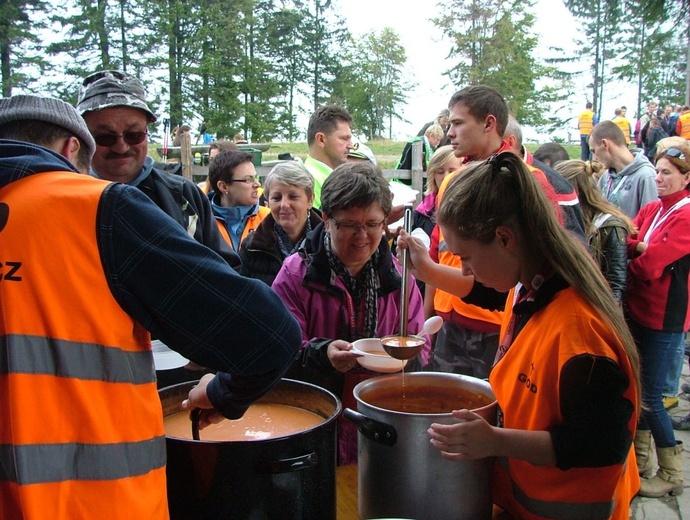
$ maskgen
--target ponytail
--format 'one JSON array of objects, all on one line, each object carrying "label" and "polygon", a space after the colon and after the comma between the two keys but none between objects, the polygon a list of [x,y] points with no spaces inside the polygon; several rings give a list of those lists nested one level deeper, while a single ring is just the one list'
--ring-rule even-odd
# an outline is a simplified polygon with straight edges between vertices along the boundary
[{"label": "ponytail", "polygon": [[622,310],[595,262],[583,246],[568,233],[559,222],[554,207],[546,197],[534,176],[518,156],[509,151],[492,156],[487,161],[474,164],[452,179],[445,191],[437,216],[437,222],[462,238],[487,244],[494,240],[496,227],[505,226],[515,229],[524,240],[523,248],[544,259],[550,268],[559,275],[613,327],[623,344],[635,374],[639,374],[639,361],[637,349],[625,321]]}]

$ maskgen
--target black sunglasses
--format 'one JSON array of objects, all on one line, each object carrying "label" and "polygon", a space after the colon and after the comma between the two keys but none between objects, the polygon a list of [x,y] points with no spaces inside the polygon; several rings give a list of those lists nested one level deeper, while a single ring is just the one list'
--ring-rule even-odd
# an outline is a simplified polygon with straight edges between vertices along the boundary
[{"label": "black sunglasses", "polygon": [[142,143],[146,138],[149,132],[145,131],[141,131],[139,132],[125,132],[122,134],[114,134],[112,133],[100,134],[93,136],[97,145],[105,147],[112,147],[118,140],[121,137],[127,145],[136,145]]},{"label": "black sunglasses", "polygon": [[676,148],[670,148],[666,151],[666,155],[670,157],[677,158],[684,161],[685,157],[684,153],[680,150]]}]

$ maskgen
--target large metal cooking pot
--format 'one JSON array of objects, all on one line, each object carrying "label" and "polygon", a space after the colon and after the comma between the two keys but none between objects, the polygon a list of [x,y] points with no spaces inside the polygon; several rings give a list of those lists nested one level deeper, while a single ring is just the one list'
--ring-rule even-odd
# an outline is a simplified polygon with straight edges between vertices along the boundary
[{"label": "large metal cooking pot", "polygon": [[[220,442],[202,440],[198,441],[167,437],[167,486],[171,520],[274,519],[336,519],[336,419],[341,410],[341,403],[333,394],[317,386],[284,378],[259,402],[289,405],[311,411],[322,417],[324,422],[314,427],[280,438],[246,441]],[[161,389],[159,393],[163,407],[164,416],[179,412],[181,403],[196,382],[187,382]]]},{"label": "large metal cooking pot", "polygon": [[[491,403],[475,411],[495,425],[497,405],[488,382],[464,375],[432,372],[416,372],[375,377],[359,383],[354,389],[358,412],[345,408],[344,416],[358,425],[358,474],[359,514],[362,519],[389,517],[414,518],[418,520],[433,519],[490,519],[492,514],[491,481],[493,459],[454,462],[443,459],[440,452],[431,446],[427,430],[432,423],[450,424],[458,421],[449,413],[409,413],[384,408],[371,404],[368,399],[376,401],[382,390],[399,389],[402,397],[404,387],[405,399],[413,401],[430,388],[438,389],[452,400],[457,401],[458,389],[464,389],[488,397]],[[463,408],[459,402],[452,407]]]}]

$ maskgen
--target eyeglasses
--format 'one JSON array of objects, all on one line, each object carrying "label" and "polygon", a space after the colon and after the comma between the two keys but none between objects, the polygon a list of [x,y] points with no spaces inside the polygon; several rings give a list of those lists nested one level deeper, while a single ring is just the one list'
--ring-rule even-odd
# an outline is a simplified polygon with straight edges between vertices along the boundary
[{"label": "eyeglasses", "polygon": [[684,161],[686,159],[684,153],[680,150],[676,148],[670,148],[666,151],[666,155],[673,158],[677,158]]},{"label": "eyeglasses", "polygon": [[116,144],[120,136],[126,144],[131,146],[141,144],[146,138],[149,132],[145,131],[141,131],[139,132],[125,132],[122,134],[116,134],[112,133],[100,134],[94,136],[94,140],[98,146],[110,147]]},{"label": "eyeglasses", "polygon": [[373,233],[381,230],[383,225],[387,219],[384,219],[378,222],[367,222],[363,224],[358,223],[344,222],[339,221],[332,217],[328,218],[333,221],[335,225],[337,230],[341,231],[340,230],[354,234],[358,232],[361,229],[368,233]]},{"label": "eyeglasses", "polygon": [[242,179],[231,179],[227,182],[242,182],[248,184],[260,184],[260,179],[256,176],[248,176]]}]

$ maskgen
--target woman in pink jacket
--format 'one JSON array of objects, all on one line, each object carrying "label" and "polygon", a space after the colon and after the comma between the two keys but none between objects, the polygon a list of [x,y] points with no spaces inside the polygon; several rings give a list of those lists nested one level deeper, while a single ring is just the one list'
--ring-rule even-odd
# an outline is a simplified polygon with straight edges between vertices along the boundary
[{"label": "woman in pink jacket", "polygon": [[[392,255],[383,233],[392,202],[388,184],[377,166],[362,161],[338,166],[323,184],[321,195],[322,222],[308,236],[305,246],[297,253],[286,259],[272,286],[301,325],[302,333],[302,348],[288,376],[325,387],[340,397],[345,407],[356,408],[352,390],[356,384],[377,374],[358,366],[351,342],[361,338],[378,337],[399,333],[401,276],[400,267]],[[356,426],[342,419],[339,424],[339,465],[355,463],[357,454]],[[421,295],[415,283],[411,283],[408,317],[408,333],[415,334],[421,330],[424,319]],[[407,364],[405,371],[418,369],[427,361],[430,345],[429,339],[418,357]]]}]

